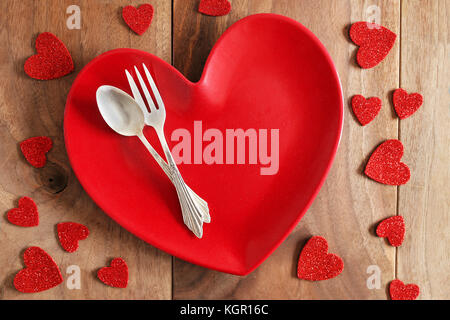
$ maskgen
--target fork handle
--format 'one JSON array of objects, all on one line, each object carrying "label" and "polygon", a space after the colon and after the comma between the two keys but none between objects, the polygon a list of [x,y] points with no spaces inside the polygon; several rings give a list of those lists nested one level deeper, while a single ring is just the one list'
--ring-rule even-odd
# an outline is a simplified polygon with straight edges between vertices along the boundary
[{"label": "fork handle", "polygon": [[164,135],[163,129],[161,128],[156,130],[159,140],[166,156],[167,161],[174,178],[174,183],[180,202],[184,222],[191,231],[199,238],[201,238],[203,234],[203,222],[210,222],[209,209],[207,210],[197,202],[193,198],[192,194],[188,190],[187,186],[182,177],[173,158]]},{"label": "fork handle", "polygon": [[[138,137],[165,173],[175,186],[174,175],[173,171],[170,167],[162,158],[151,145],[143,134],[137,136]],[[188,186],[183,182],[186,186],[187,190],[191,195],[194,200],[199,203],[201,207],[204,214],[203,218],[203,222],[210,223],[211,219],[209,213],[208,203],[199,196]],[[178,171],[176,167],[174,168]],[[174,163],[173,157],[172,160]],[[171,155],[169,151],[170,157]]]}]

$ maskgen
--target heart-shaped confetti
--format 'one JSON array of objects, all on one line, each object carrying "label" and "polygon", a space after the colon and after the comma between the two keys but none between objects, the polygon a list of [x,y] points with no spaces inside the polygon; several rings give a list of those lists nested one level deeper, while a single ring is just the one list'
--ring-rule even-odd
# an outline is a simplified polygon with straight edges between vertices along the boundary
[{"label": "heart-shaped confetti", "polygon": [[89,229],[84,225],[72,222],[65,222],[57,224],[57,229],[58,237],[63,248],[65,250],[68,252],[74,252],[78,249],[79,245],[79,241],[87,238],[89,234]]},{"label": "heart-shaped confetti", "polygon": [[143,4],[137,8],[129,5],[123,8],[122,12],[122,16],[125,22],[136,34],[141,35],[148,29],[151,24],[153,18],[154,12],[153,6],[149,4]]},{"label": "heart-shaped confetti", "polygon": [[365,169],[365,174],[372,179],[378,182],[389,185],[402,185],[408,182],[410,178],[410,171],[407,165],[401,162],[400,161],[403,155],[403,144],[398,140],[392,139],[394,140],[388,140],[383,143],[374,151],[369,160]]},{"label": "heart-shaped confetti", "polygon": [[18,291],[26,293],[32,293],[44,291],[54,287],[62,283],[63,279],[60,271],[54,260],[45,251],[38,247],[29,247],[24,254],[24,263],[26,268],[17,273],[14,279],[14,286]]},{"label": "heart-shaped confetti", "polygon": [[229,1],[227,0],[201,0],[200,2],[198,11],[206,15],[215,16],[220,16],[227,15],[231,10],[231,5]]},{"label": "heart-shaped confetti", "polygon": [[361,95],[357,95],[352,98],[352,108],[355,115],[360,123],[364,126],[373,121],[378,114],[381,109],[382,105],[382,101],[378,97],[374,97],[367,99]]},{"label": "heart-shaped confetti", "polygon": [[32,78],[43,80],[49,80],[62,77],[70,73],[74,70],[74,66],[72,58],[64,43],[53,34],[48,32],[44,32],[37,37],[35,46],[36,48],[37,54],[32,56],[26,60],[24,67],[25,73]]},{"label": "heart-shaped confetti", "polygon": [[35,203],[31,198],[27,197],[23,197],[19,199],[19,203],[18,208],[15,208],[8,211],[7,216],[8,221],[18,226],[27,227],[31,227],[39,225],[39,216],[37,207]]},{"label": "heart-shaped confetti", "polygon": [[111,261],[110,267],[105,267],[100,269],[97,274],[98,278],[104,283],[112,287],[122,288],[126,288],[128,283],[129,272],[128,271],[128,267],[126,263],[122,258],[116,258]]},{"label": "heart-shaped confetti", "polygon": [[389,289],[390,295],[392,300],[416,300],[420,292],[419,286],[415,284],[409,284],[405,285],[402,281],[398,280],[393,280],[390,284]]},{"label": "heart-shaped confetti", "polygon": [[384,220],[377,226],[376,233],[379,237],[387,238],[391,245],[396,247],[400,246],[403,242],[405,234],[405,225],[404,220],[402,216],[394,216]]},{"label": "heart-shaped confetti", "polygon": [[299,257],[297,274],[300,279],[315,281],[330,279],[335,277],[343,271],[344,265],[343,260],[338,256],[334,254],[328,253],[328,242],[322,237],[318,236],[314,236],[306,243]]},{"label": "heart-shaped confetti", "polygon": [[400,119],[404,119],[409,117],[415,113],[423,104],[423,97],[421,94],[417,93],[408,94],[404,89],[396,89],[393,95],[393,102],[395,110]]},{"label": "heart-shaped confetti", "polygon": [[396,34],[384,27],[377,24],[366,22],[355,22],[350,29],[350,37],[353,42],[360,47],[357,54],[357,61],[361,68],[367,69],[372,68],[379,64],[388,54],[393,47],[396,39]]},{"label": "heart-shaped confetti", "polygon": [[47,137],[34,137],[26,140],[20,143],[20,147],[23,154],[27,161],[33,166],[37,168],[43,167],[46,163],[46,153],[49,152],[53,145],[52,140]]}]

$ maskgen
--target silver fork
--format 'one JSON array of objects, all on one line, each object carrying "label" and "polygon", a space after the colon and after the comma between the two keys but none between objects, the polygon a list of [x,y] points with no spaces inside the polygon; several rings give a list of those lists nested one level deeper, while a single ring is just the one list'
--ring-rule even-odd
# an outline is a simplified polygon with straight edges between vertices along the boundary
[{"label": "silver fork", "polygon": [[210,218],[208,204],[190,189],[185,183],[177,167],[169,149],[164,133],[164,125],[166,117],[166,112],[164,104],[160,94],[152,77],[144,63],[143,65],[144,71],[156,101],[157,108],[144,81],[139,71],[136,66],[134,67],[139,82],[150,109],[150,112],[148,111],[144,101],[134,80],[130,73],[126,69],[125,72],[134,98],[140,106],[144,113],[146,125],[152,126],[155,130],[157,134],[162,147],[170,169],[170,178],[174,184],[179,198],[184,222],[191,231],[200,239],[203,234],[203,222],[210,223]]},{"label": "silver fork", "polygon": [[[145,121],[146,125],[153,126],[151,122],[155,119],[148,111],[143,99],[135,82],[128,70],[125,70],[126,75],[134,98],[140,107],[144,114]],[[146,139],[142,142],[152,151],[151,153],[157,162],[159,163],[163,170],[168,176],[173,183],[174,178],[172,173],[167,173],[171,171],[169,165],[163,160]],[[193,191],[188,187],[189,193],[192,193],[193,197],[202,205],[205,213],[203,221],[210,224],[209,208],[207,202],[200,197]],[[153,101],[144,82],[143,81],[138,69],[134,67],[140,83],[142,87],[147,100],[152,109],[156,109]],[[151,84],[155,97],[158,97],[160,105],[164,108],[164,104],[157,88],[150,73],[148,71],[145,65],[143,64],[147,76],[150,84]],[[155,112],[153,116],[157,116]],[[163,111],[165,115],[165,108]]]}]

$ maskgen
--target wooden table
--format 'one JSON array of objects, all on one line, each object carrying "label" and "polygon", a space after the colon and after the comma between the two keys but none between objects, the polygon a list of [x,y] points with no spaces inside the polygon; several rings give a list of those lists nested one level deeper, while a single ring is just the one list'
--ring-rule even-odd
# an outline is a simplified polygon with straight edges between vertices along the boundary
[{"label": "wooden table", "polygon": [[[24,195],[33,197],[40,207],[41,222],[38,227],[27,229],[11,225],[3,216],[0,221],[0,299],[387,299],[387,283],[396,278],[420,285],[420,299],[449,299],[450,295],[449,157],[450,153],[449,98],[450,0],[232,0],[233,10],[228,16],[216,18],[197,13],[198,0],[147,0],[155,7],[155,16],[149,31],[140,37],[131,32],[121,19],[121,7],[128,4],[137,5],[145,1],[95,0],[1,0],[0,5],[0,66],[2,75],[0,81],[0,212],[6,213]],[[78,72],[94,57],[110,49],[128,47],[149,51],[170,62],[191,80],[198,80],[208,54],[217,39],[232,24],[249,14],[271,12],[288,16],[302,23],[316,34],[328,49],[339,71],[345,96],[345,121],[342,141],[330,175],[306,216],[284,242],[256,271],[243,278],[208,270],[182,261],[148,245],[120,227],[98,208],[83,190],[70,167],[64,146],[62,124],[66,96]],[[81,270],[81,289],[68,290],[66,283],[45,292],[23,295],[12,286],[14,275],[23,267],[22,252],[32,244],[46,249],[59,264],[65,279],[67,266],[78,265]],[[373,5],[380,9],[381,23],[399,35],[394,48],[385,61],[374,69],[363,70],[355,64],[356,49],[347,36],[350,23],[367,19],[372,13]],[[34,54],[34,42],[37,34],[46,31],[54,33],[66,44],[75,62],[75,72],[58,80],[36,81],[26,76],[23,70],[24,59]],[[399,138],[405,146],[404,162],[411,168],[412,178],[406,186],[394,187],[378,184],[361,174],[369,155],[379,143],[390,138]],[[311,235],[322,235],[328,239],[331,251],[339,254],[345,260],[345,271],[332,280],[313,283],[296,279],[296,265],[300,248]],[[17,143],[37,134],[50,136],[55,141],[48,165],[42,169],[33,169],[21,156]],[[62,221],[76,221],[88,225],[92,235],[80,244],[82,248],[74,254],[64,253],[56,239],[55,224]],[[95,272],[118,255],[128,262],[131,274],[129,286],[125,289],[109,288],[96,279]],[[423,93],[426,104],[411,118],[399,121],[393,110],[391,101],[392,91],[399,87]],[[397,214],[403,215],[407,228],[406,241],[398,250],[374,235],[374,227],[381,219]],[[356,94],[382,97],[383,107],[377,120],[362,128],[352,115],[349,99]],[[81,29],[68,30],[66,8],[73,4],[81,7]],[[381,271],[381,288],[369,289],[367,283],[369,266],[378,266]]]}]

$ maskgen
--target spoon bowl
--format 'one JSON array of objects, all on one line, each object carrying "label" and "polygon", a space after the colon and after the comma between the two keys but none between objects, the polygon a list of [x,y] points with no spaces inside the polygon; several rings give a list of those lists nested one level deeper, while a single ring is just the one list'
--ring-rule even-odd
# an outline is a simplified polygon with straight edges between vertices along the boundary
[{"label": "spoon bowl", "polygon": [[132,97],[122,90],[113,86],[103,85],[98,88],[96,94],[97,103],[100,113],[107,124],[116,132],[124,136],[137,136],[141,135],[145,124],[145,120],[144,115],[139,105]]}]

